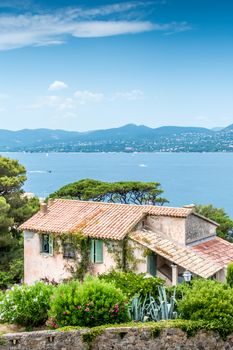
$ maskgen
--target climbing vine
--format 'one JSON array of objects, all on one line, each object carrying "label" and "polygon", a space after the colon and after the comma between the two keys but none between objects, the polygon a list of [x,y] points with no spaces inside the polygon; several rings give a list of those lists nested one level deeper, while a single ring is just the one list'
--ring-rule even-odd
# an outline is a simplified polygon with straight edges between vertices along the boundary
[{"label": "climbing vine", "polygon": [[[66,267],[70,272],[75,279],[82,280],[87,272],[90,272],[92,266],[90,257],[91,243],[91,239],[80,232],[69,234],[63,234],[58,236],[54,234],[52,235],[53,241],[54,251],[57,253],[64,253],[64,247],[68,244],[73,253],[72,257],[72,261],[67,261]],[[127,237],[120,241],[106,240],[108,239],[103,240],[109,254],[112,255],[115,262],[115,269],[120,270],[126,272],[131,271],[135,271],[138,263],[139,263],[143,260],[136,258],[134,253],[135,249],[134,243]]]},{"label": "climbing vine", "polygon": [[112,255],[114,260],[116,264],[116,268],[117,270],[121,270],[125,272],[132,271],[136,270],[137,266],[138,263],[141,262],[141,259],[137,259],[134,254],[134,247],[131,240],[130,242],[127,236],[126,238],[125,238],[121,241],[110,241],[106,240],[104,241],[107,248],[108,253]]},{"label": "climbing vine", "polygon": [[68,243],[70,250],[71,256],[66,258],[72,258],[72,262],[67,262],[66,268],[71,272],[73,279],[77,279],[82,281],[85,275],[90,269],[91,265],[90,254],[90,250],[91,246],[90,242],[90,238],[84,235],[80,232],[69,234],[64,234],[57,236],[53,235],[53,239],[54,241],[53,245],[54,247],[54,251],[58,253],[62,253],[62,248],[64,253],[64,248]]},{"label": "climbing vine", "polygon": [[72,242],[75,253],[74,260],[74,264],[72,264],[70,268],[70,272],[72,273],[73,278],[77,279],[82,281],[87,272],[90,270],[91,265],[90,252],[91,246],[90,242],[90,238],[84,235],[80,232],[70,235],[70,238]]}]

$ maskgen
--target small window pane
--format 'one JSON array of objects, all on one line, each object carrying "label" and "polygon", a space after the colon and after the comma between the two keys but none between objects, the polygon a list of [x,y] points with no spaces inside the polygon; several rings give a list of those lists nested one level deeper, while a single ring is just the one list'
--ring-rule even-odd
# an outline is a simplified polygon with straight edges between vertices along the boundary
[{"label": "small window pane", "polygon": [[53,239],[51,235],[47,234],[43,234],[41,238],[41,251],[42,253],[51,254],[53,253]]},{"label": "small window pane", "polygon": [[103,241],[99,240],[96,240],[96,257],[95,262],[100,263],[104,262],[103,261]]},{"label": "small window pane", "polygon": [[74,245],[70,242],[64,242],[63,245],[63,257],[66,258],[75,258],[75,252]]},{"label": "small window pane", "polygon": [[103,241],[99,240],[91,240],[91,261],[95,263],[103,263]]},{"label": "small window pane", "polygon": [[45,253],[49,253],[49,235],[43,234],[42,237],[42,252]]}]

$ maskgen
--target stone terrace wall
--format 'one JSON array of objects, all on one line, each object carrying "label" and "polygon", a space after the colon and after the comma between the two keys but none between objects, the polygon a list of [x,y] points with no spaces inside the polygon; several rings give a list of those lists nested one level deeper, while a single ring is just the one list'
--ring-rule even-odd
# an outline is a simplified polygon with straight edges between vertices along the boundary
[{"label": "stone terrace wall", "polygon": [[0,337],[0,350],[76,350],[161,350],[216,350],[228,350],[233,349],[233,334],[223,341],[217,333],[212,332],[200,331],[193,337],[187,337],[187,334],[179,329],[173,328],[163,329],[158,336],[152,336],[150,328],[131,328],[126,327],[122,328],[110,328],[104,331],[104,333],[96,337],[91,344],[84,343],[81,336],[89,331],[87,330],[63,332],[46,331],[23,333],[8,334]]}]

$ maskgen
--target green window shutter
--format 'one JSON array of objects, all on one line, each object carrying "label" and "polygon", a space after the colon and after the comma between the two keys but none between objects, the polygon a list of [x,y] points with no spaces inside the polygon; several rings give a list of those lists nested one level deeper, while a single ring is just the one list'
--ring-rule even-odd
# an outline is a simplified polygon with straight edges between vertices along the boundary
[{"label": "green window shutter", "polygon": [[147,256],[147,272],[153,276],[156,276],[157,262],[157,257],[155,253],[154,252],[150,252],[152,253]]},{"label": "green window shutter", "polygon": [[95,262],[95,240],[91,240],[91,262]]},{"label": "green window shutter", "polygon": [[96,240],[95,243],[95,262],[100,263],[104,262],[103,261],[103,241],[101,240]]},{"label": "green window shutter", "polygon": [[52,255],[53,255],[53,238],[51,234],[49,236],[49,254]]}]

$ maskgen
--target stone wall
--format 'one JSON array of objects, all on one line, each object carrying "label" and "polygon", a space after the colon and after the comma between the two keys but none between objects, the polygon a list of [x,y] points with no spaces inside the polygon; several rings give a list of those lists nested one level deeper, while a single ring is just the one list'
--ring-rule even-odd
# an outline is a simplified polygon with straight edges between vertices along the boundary
[{"label": "stone wall", "polygon": [[186,244],[192,244],[192,245],[200,243],[203,240],[210,238],[214,238],[216,235],[216,226],[202,218],[195,215],[190,215],[186,220]]},{"label": "stone wall", "polygon": [[186,237],[185,224],[186,222],[185,218],[181,218],[164,216],[155,216],[152,215],[148,216],[145,223],[148,228],[153,231],[158,231],[165,235],[167,238],[180,244],[185,245],[186,241]]},{"label": "stone wall", "polygon": [[211,350],[228,350],[233,349],[233,335],[231,335],[224,341],[217,333],[204,331],[199,331],[194,337],[187,337],[187,334],[181,330],[176,328],[170,328],[164,329],[158,334],[153,334],[150,328],[145,327],[143,328],[124,327],[120,328],[108,328],[101,334],[93,338],[92,343],[84,342],[82,338],[89,330],[71,331],[67,332],[45,331],[25,333],[8,334],[0,337],[0,350],[76,350],[134,350]]}]

